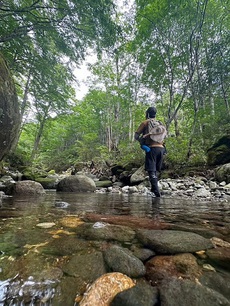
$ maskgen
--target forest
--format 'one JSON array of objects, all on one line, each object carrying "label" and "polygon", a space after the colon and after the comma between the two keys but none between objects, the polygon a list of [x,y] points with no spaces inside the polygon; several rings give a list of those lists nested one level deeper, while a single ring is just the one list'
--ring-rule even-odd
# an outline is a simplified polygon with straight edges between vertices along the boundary
[{"label": "forest", "polygon": [[[95,161],[93,162],[107,161],[111,164],[119,162],[141,161],[144,157],[138,143],[134,141],[134,132],[144,118],[146,109],[150,106],[156,106],[158,119],[166,125],[168,132],[166,141],[168,165],[205,165],[207,161],[207,151],[219,138],[230,133],[230,0],[136,0],[132,1],[100,0],[1,0],[0,5],[0,53],[6,61],[15,83],[20,111],[20,127],[16,144],[4,160],[14,166],[31,166],[46,170],[64,171],[78,162]],[[81,76],[75,72],[85,61],[90,72],[87,82],[88,92],[80,99],[76,97],[81,88],[79,84]],[[87,59],[91,54],[96,55],[96,62],[87,64]]]}]

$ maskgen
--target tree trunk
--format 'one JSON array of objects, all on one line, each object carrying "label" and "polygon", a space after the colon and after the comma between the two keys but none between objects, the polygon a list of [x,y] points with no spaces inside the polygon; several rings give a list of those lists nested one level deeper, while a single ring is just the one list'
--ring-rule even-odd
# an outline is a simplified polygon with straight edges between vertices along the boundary
[{"label": "tree trunk", "polygon": [[21,122],[21,118],[19,109],[19,105],[16,92],[15,85],[12,77],[5,61],[0,53],[0,161],[14,148],[17,142]]}]

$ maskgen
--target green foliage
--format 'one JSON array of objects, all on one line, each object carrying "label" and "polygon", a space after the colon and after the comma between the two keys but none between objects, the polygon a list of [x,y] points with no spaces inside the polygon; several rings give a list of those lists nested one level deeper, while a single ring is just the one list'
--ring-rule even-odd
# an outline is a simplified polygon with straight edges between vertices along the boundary
[{"label": "green foliage", "polygon": [[145,153],[144,152],[140,147],[139,143],[137,142],[130,143],[128,142],[122,141],[119,146],[119,152],[113,160],[113,162],[118,163],[125,164],[129,162],[136,162],[134,163],[141,166],[142,165],[143,165],[145,157]]},{"label": "green foliage", "polygon": [[189,160],[187,159],[188,145],[188,141],[189,140],[184,137],[171,137],[166,140],[167,155],[166,156],[166,163],[168,167],[173,169],[176,166],[192,166],[197,165],[195,166],[207,164],[206,163],[206,161],[205,148],[201,146],[201,144],[197,145],[193,150],[192,154]]},{"label": "green foliage", "polygon": [[[157,106],[157,118],[167,125],[169,136],[166,140],[167,154],[166,161],[170,166],[201,165],[206,163],[206,151],[219,138],[230,131],[229,80],[229,37],[229,1],[202,1],[135,0],[136,10],[131,17],[116,15],[116,22],[123,27],[123,36],[116,37],[112,20],[109,15],[112,8],[110,1],[94,1],[90,0],[86,3],[81,1],[64,2],[57,4],[47,0],[43,11],[38,9],[32,10],[36,16],[37,26],[35,27],[35,17],[28,14],[29,4],[23,1],[27,30],[30,21],[32,25],[32,32],[9,41],[8,45],[4,45],[3,51],[12,66],[16,58],[15,73],[21,82],[20,85],[26,88],[26,80],[29,81],[28,93],[33,96],[37,122],[25,125],[19,142],[18,151],[29,160],[32,152],[37,144],[34,163],[48,169],[63,170],[80,161],[108,160],[113,163],[135,161],[141,165],[144,161],[144,153],[140,148],[138,143],[133,141],[133,135],[139,124],[144,120],[147,107],[153,104]],[[92,45],[95,40],[98,47],[111,45],[101,56],[96,64],[91,66],[92,77],[89,81],[90,91],[82,101],[74,101],[71,85],[73,80],[70,64],[73,57],[77,62],[84,57],[84,52],[88,46]],[[4,35],[11,33],[20,24],[15,16],[22,18],[19,12],[3,19],[9,21],[9,27],[2,30]],[[61,19],[60,23],[49,23],[46,30],[39,21],[42,13],[47,17],[48,7],[51,3],[57,10],[51,10],[50,20]],[[11,11],[16,4],[10,1],[9,7]],[[67,56],[66,63],[62,55]],[[22,98],[25,91],[21,90]],[[12,45],[16,51],[15,56]]]}]

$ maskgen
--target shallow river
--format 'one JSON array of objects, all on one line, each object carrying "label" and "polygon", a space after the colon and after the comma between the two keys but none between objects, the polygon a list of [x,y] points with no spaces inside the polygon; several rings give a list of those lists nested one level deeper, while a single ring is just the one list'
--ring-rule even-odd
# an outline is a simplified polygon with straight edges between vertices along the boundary
[{"label": "shallow river", "polygon": [[[69,289],[71,282],[66,281],[65,285],[57,286],[56,280],[61,276],[55,274],[55,268],[61,268],[66,256],[59,256],[53,250],[53,254],[46,253],[45,247],[51,239],[60,238],[61,233],[68,234],[67,229],[60,225],[60,220],[65,217],[73,216],[82,218],[87,215],[93,215],[133,217],[137,220],[156,220],[180,226],[198,227],[202,226],[216,231],[226,236],[229,242],[230,202],[209,202],[170,198],[162,198],[157,202],[149,196],[141,195],[106,193],[108,194],[92,193],[77,194],[73,193],[57,193],[49,189],[45,196],[29,198],[10,197],[3,200],[0,210],[0,305],[54,305],[73,306],[73,292],[76,288]],[[36,225],[50,223],[55,225],[51,228],[42,228]],[[46,272],[52,268],[52,272]],[[43,278],[40,276],[44,272]],[[65,275],[60,279],[65,279]]]}]

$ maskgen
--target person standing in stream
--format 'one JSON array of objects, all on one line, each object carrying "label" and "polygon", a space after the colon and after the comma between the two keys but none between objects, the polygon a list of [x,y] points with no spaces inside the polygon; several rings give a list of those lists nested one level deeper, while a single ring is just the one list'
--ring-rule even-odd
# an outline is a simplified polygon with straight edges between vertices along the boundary
[{"label": "person standing in stream", "polygon": [[[151,186],[151,193],[155,195],[156,198],[161,196],[158,185],[158,181],[157,172],[161,171],[163,160],[163,156],[165,153],[164,139],[167,134],[166,129],[163,124],[155,119],[157,111],[155,107],[149,107],[146,112],[146,120],[142,122],[135,133],[135,140],[139,141],[143,150],[146,152],[145,159],[145,169],[148,173],[149,179]],[[155,129],[150,130],[155,125]]]}]

